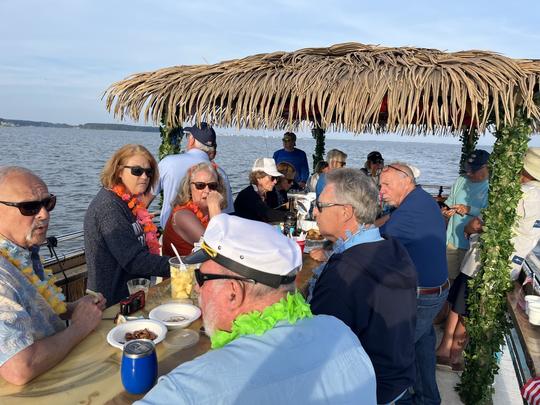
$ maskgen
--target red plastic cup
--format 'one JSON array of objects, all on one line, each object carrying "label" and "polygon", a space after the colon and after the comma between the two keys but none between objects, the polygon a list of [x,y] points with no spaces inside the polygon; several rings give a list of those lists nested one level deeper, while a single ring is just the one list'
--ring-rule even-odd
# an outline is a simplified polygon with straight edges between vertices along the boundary
[{"label": "red plastic cup", "polygon": [[304,252],[305,244],[305,240],[296,240],[296,241],[300,248],[302,253]]}]

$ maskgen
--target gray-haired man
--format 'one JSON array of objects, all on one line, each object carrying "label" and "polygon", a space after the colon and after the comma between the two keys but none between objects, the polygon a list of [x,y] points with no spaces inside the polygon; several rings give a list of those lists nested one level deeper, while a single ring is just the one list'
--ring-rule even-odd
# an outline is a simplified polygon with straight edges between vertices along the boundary
[{"label": "gray-haired man", "polygon": [[145,404],[169,404],[173,403],[194,404],[291,404],[352,403],[375,404],[375,379],[371,362],[354,334],[338,319],[328,316],[314,316],[300,294],[295,292],[295,276],[302,263],[302,256],[299,248],[293,240],[275,232],[273,226],[260,222],[221,214],[211,219],[203,236],[202,249],[186,259],[188,263],[202,263],[201,269],[195,272],[199,288],[199,297],[206,332],[211,336],[213,350],[187,363],[181,365],[161,379],[140,403]]},{"label": "gray-haired man", "polygon": [[414,337],[416,313],[416,273],[412,262],[403,246],[395,238],[383,239],[374,223],[377,211],[377,187],[373,181],[357,169],[338,169],[327,174],[325,187],[318,199],[314,212],[321,235],[334,242],[334,250],[316,282],[310,303],[314,313],[336,316],[348,325],[358,337],[373,363],[377,380],[377,399],[380,404],[390,403],[401,397],[414,382],[415,369]]}]

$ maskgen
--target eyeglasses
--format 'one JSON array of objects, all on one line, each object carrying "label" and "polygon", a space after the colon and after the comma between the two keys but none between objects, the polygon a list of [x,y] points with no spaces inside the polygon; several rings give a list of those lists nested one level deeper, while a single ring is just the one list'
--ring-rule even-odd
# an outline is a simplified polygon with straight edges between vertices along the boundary
[{"label": "eyeglasses", "polygon": [[147,176],[148,177],[152,177],[154,172],[155,171],[151,168],[144,168],[140,166],[124,166],[124,168],[128,168],[131,169],[131,174],[137,177],[140,177],[144,172]]},{"label": "eyeglasses", "polygon": [[204,190],[207,186],[210,190],[214,191],[217,190],[219,185],[218,184],[217,182],[211,182],[207,183],[203,182],[191,182],[192,186],[193,184],[197,190]]},{"label": "eyeglasses", "polygon": [[335,206],[344,206],[348,204],[332,203],[326,203],[316,200],[315,204],[319,212],[322,212],[323,208],[325,208]]},{"label": "eyeglasses", "polygon": [[404,174],[408,177],[410,178],[411,177],[410,174],[403,170],[393,165],[388,165],[383,168],[383,171],[385,171],[389,168],[391,168]]},{"label": "eyeglasses", "polygon": [[53,210],[56,204],[56,196],[52,193],[50,196],[42,200],[38,201],[11,202],[0,201],[0,203],[5,205],[18,208],[20,212],[23,216],[33,216],[38,214],[43,206],[48,212]]},{"label": "eyeglasses", "polygon": [[251,279],[233,276],[217,274],[212,274],[202,273],[199,269],[195,269],[194,272],[196,281],[200,289],[206,281],[209,281],[221,279],[228,279],[242,281],[246,281],[250,282],[255,283],[255,280]]},{"label": "eyeglasses", "polygon": [[276,182],[282,177],[280,176],[281,177],[273,176],[268,176],[272,179],[271,180]]}]

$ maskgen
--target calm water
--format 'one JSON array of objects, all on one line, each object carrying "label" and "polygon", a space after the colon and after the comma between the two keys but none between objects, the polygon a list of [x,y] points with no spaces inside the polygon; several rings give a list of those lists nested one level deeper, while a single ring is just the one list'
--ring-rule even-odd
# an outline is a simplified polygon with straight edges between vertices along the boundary
[{"label": "calm water", "polygon": [[[33,170],[43,178],[51,192],[58,195],[58,203],[52,215],[49,235],[56,235],[81,230],[85,211],[89,203],[99,189],[99,174],[108,158],[121,146],[128,143],[138,143],[144,145],[157,156],[160,138],[158,133],[152,133],[28,127],[16,128],[0,128],[0,143],[3,147],[0,159],[0,165],[21,165]],[[455,180],[461,148],[457,145],[405,142],[363,141],[356,137],[349,140],[327,139],[325,149],[339,148],[348,154],[347,167],[363,167],[366,155],[373,150],[379,150],[387,162],[398,160],[414,164],[421,170],[420,183],[450,185]],[[247,183],[249,169],[257,157],[271,156],[275,150],[282,147],[280,138],[254,136],[218,136],[218,154],[216,161],[223,167],[230,177],[233,192],[239,192]],[[296,146],[307,152],[309,161],[315,144],[313,139],[299,138]]]}]

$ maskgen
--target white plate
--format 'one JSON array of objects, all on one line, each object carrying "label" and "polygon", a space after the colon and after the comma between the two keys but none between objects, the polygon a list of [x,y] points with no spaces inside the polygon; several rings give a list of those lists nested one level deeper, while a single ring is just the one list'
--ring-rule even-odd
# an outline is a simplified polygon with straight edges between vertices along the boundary
[{"label": "white plate", "polygon": [[[149,318],[163,323],[170,329],[178,329],[187,327],[194,321],[200,317],[202,311],[196,306],[191,304],[172,302],[170,303],[164,304],[157,307],[150,311]],[[181,318],[176,321],[170,321],[175,318]]]},{"label": "white plate", "polygon": [[160,343],[165,337],[167,333],[167,327],[162,323],[155,320],[147,319],[141,319],[126,322],[119,325],[110,330],[107,336],[107,340],[109,344],[116,348],[123,349],[124,344],[126,343],[125,334],[131,332],[147,328],[158,336],[154,340],[154,345]]}]

